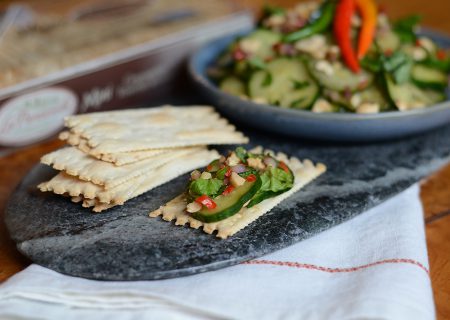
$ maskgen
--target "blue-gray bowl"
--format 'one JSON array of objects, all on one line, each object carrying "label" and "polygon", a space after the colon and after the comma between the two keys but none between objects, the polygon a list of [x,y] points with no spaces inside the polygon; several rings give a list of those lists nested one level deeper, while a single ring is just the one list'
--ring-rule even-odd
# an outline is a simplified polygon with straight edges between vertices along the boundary
[{"label": "blue-gray bowl", "polygon": [[[407,111],[393,111],[374,114],[332,113],[314,113],[309,111],[280,108],[272,105],[257,104],[223,92],[206,75],[207,68],[212,65],[218,56],[239,34],[235,34],[206,44],[191,56],[188,68],[191,77],[205,99],[226,116],[240,123],[270,131],[297,137],[331,141],[339,141],[358,142],[383,140],[403,137],[424,132],[450,123],[450,100],[426,108]],[[444,48],[450,47],[450,37],[432,30],[422,30],[421,34],[429,36]]]}]

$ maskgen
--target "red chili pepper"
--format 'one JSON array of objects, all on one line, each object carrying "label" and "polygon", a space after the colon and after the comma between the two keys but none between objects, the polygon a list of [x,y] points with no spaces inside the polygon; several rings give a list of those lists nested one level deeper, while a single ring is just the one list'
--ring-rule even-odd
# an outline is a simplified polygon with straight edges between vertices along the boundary
[{"label": "red chili pepper", "polygon": [[337,6],[333,26],[334,34],[338,45],[341,50],[342,56],[346,64],[352,71],[356,73],[360,71],[360,66],[355,53],[352,47],[350,35],[351,27],[351,19],[355,11],[355,4],[354,0],[340,0]]},{"label": "red chili pepper", "polygon": [[443,50],[441,49],[437,51],[436,55],[438,60],[445,60],[447,56],[446,52]]},{"label": "red chili pepper", "polygon": [[195,199],[196,202],[203,205],[204,206],[209,209],[214,209],[217,205],[213,200],[206,195],[203,195]]},{"label": "red chili pepper", "polygon": [[226,176],[224,177],[230,177],[232,173],[232,172],[231,168],[228,168],[224,175]]},{"label": "red chili pepper", "polygon": [[256,181],[256,176],[253,174],[249,174],[251,175],[247,176],[246,181],[251,182]]},{"label": "red chili pepper", "polygon": [[376,28],[377,22],[377,6],[373,0],[356,0],[356,6],[362,18],[362,24],[361,29],[359,35],[357,51],[357,56],[359,59],[363,58],[372,44]]},{"label": "red chili pepper", "polygon": [[231,193],[235,188],[233,185],[228,185],[230,186],[226,187],[222,194],[222,195],[226,195],[225,196]]},{"label": "red chili pepper", "polygon": [[280,161],[278,165],[279,167],[287,173],[289,173],[289,169],[287,165],[282,161]]}]

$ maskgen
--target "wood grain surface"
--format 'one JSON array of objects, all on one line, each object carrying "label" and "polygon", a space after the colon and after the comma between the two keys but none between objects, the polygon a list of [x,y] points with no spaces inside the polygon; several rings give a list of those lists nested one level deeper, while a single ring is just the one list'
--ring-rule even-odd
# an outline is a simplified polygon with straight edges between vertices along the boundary
[{"label": "wood grain surface", "polygon": [[[421,196],[425,214],[427,242],[430,262],[431,278],[433,287],[438,319],[450,319],[450,165],[449,165],[422,183],[421,190]],[[30,263],[18,253],[13,242],[8,237],[3,220],[4,209],[9,196],[21,179],[33,165],[37,163],[42,155],[61,146],[61,142],[54,140],[24,148],[4,157],[0,157],[0,282],[5,280],[25,267]],[[386,8],[389,15],[394,18],[414,13],[420,13],[423,17],[423,24],[450,34],[450,1],[434,0],[425,1],[421,0],[379,0],[378,2]],[[69,4],[77,3],[73,0],[60,1],[44,0],[27,0],[36,6],[41,5],[44,11],[52,11],[63,12]],[[261,0],[243,0],[239,2],[252,9],[258,10],[265,1]],[[275,0],[269,2],[288,6],[298,2],[290,0]],[[6,5],[12,1],[1,1],[0,8]]]}]

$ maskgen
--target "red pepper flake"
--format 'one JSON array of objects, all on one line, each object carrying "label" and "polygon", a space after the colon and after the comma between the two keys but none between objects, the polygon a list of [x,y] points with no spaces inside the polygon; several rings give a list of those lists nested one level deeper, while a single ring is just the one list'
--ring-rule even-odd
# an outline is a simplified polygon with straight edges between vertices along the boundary
[{"label": "red pepper flake", "polygon": [[386,51],[385,49],[384,55],[388,57],[392,55],[393,54],[393,50],[391,49],[387,49]]},{"label": "red pepper flake", "polygon": [[358,85],[358,89],[361,90],[362,90],[367,87],[369,83],[368,80],[362,80]]},{"label": "red pepper flake", "polygon": [[195,199],[196,202],[204,206],[209,209],[214,209],[217,205],[213,200],[206,195],[203,195]]},{"label": "red pepper flake", "polygon": [[244,51],[240,49],[236,49],[233,53],[233,58],[237,61],[241,61],[245,59],[246,57],[246,55]]},{"label": "red pepper flake", "polygon": [[445,60],[447,56],[446,52],[443,50],[441,49],[437,51],[436,55],[438,60]]},{"label": "red pepper flake", "polygon": [[279,167],[280,168],[286,172],[287,173],[289,173],[289,169],[287,165],[282,161],[280,161],[278,165]]},{"label": "red pepper flake", "polygon": [[247,176],[246,181],[251,182],[257,181],[256,180],[256,176],[253,174],[249,174],[251,175]]},{"label": "red pepper flake", "polygon": [[206,169],[208,170],[206,171],[210,171],[214,168],[213,167],[212,165],[207,165]]},{"label": "red pepper flake", "polygon": [[226,187],[222,194],[223,195],[225,196],[230,194],[235,188],[233,185],[228,185],[230,186]]},{"label": "red pepper flake", "polygon": [[278,42],[272,45],[272,49],[277,52],[279,51],[281,46],[282,46],[282,43],[280,42]]},{"label": "red pepper flake", "polygon": [[230,177],[232,173],[232,172],[231,168],[228,168],[224,175],[226,176],[224,177]]},{"label": "red pepper flake", "polygon": [[421,45],[421,43],[419,39],[416,39],[415,42],[415,46],[420,47]]}]

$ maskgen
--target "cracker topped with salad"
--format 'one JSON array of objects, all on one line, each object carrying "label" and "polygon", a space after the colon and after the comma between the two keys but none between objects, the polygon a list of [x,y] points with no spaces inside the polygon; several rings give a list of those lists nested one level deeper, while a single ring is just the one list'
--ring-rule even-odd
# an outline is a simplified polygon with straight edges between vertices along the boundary
[{"label": "cracker topped with salad", "polygon": [[301,161],[294,157],[290,158],[281,153],[276,154],[269,150],[263,150],[260,146],[247,152],[243,147],[238,147],[227,155],[214,160],[202,171],[194,170],[190,175],[185,192],[158,209],[150,213],[150,217],[162,216],[164,220],[170,221],[175,220],[175,224],[180,225],[188,224],[194,228],[202,227],[206,233],[212,233],[217,230],[217,236],[224,239],[234,234],[252,222],[321,174],[327,169],[321,162],[315,165],[309,160]]},{"label": "cracker topped with salad", "polygon": [[448,75],[450,71],[450,55],[448,50],[440,46],[430,38],[416,34],[420,16],[411,16],[395,21],[390,21],[385,11],[377,5],[376,0],[326,0],[319,2],[303,2],[292,8],[266,7],[256,29],[232,42],[207,73],[218,85],[225,92],[259,104],[267,104],[285,108],[308,110],[318,113],[330,112],[375,113],[386,111],[404,111],[427,107],[446,99],[445,90],[448,86]]}]

